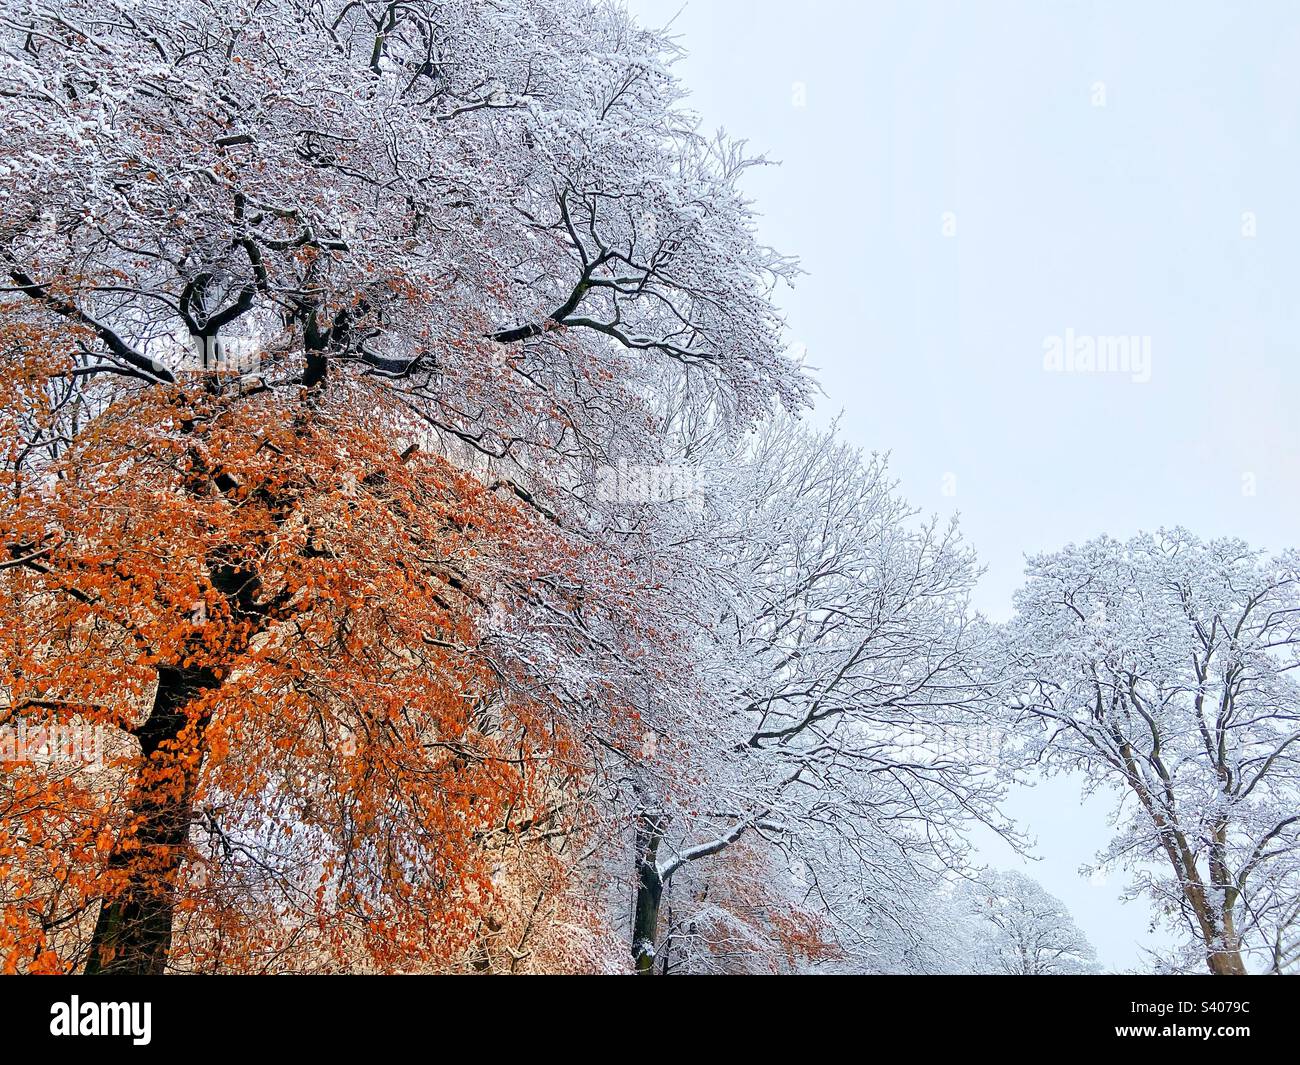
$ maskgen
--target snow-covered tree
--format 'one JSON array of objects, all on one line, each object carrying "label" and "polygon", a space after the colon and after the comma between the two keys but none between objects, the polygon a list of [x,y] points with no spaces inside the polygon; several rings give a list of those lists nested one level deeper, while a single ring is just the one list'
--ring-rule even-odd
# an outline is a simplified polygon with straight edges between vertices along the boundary
[{"label": "snow-covered tree", "polygon": [[[785,873],[776,879],[787,896],[824,913],[845,950],[869,949],[872,928],[915,923],[907,884],[965,860],[960,827],[975,820],[997,823],[992,806],[1000,793],[990,751],[981,750],[980,626],[966,601],[977,567],[954,526],[921,521],[899,496],[879,456],[864,458],[831,433],[815,434],[778,420],[724,471],[684,541],[712,563],[690,598],[700,606],[702,632],[697,638],[698,702],[674,716],[659,759],[644,769],[636,848],[638,880],[633,938],[638,965],[647,972],[654,966],[665,886],[677,877],[701,878],[741,840],[783,856]],[[674,926],[698,920],[679,902],[674,908]]]},{"label": "snow-covered tree", "polygon": [[1016,616],[1007,628],[1002,693],[1023,736],[1023,755],[1031,764],[1085,773],[1090,791],[1110,787],[1120,799],[1120,829],[1101,859],[1131,866],[1138,886],[1188,934],[1212,973],[1244,973],[1251,956],[1270,968],[1279,943],[1293,942],[1295,908],[1300,892],[1300,692],[1295,674],[1300,646],[1300,557],[1293,550],[1272,559],[1234,539],[1202,541],[1180,528],[1121,542],[1105,537],[1028,560],[1028,582],[1016,595]]},{"label": "snow-covered tree", "polygon": [[[676,48],[612,3],[575,0],[19,0],[0,14],[0,277],[3,592],[6,604],[4,685],[24,690],[3,715],[74,706],[121,726],[128,747],[113,801],[69,891],[65,851],[16,815],[5,825],[32,845],[49,909],[20,908],[30,870],[5,866],[5,917],[22,912],[23,930],[3,942],[12,964],[154,972],[169,964],[177,907],[200,899],[190,875],[203,858],[233,892],[237,865],[274,897],[308,900],[287,916],[289,941],[324,908],[343,918],[329,949],[371,945],[370,965],[392,966],[397,937],[359,933],[367,907],[412,934],[410,956],[449,961],[423,929],[438,885],[485,882],[483,850],[539,846],[603,820],[593,808],[604,761],[629,758],[632,709],[682,669],[661,569],[672,560],[614,526],[599,474],[613,465],[664,461],[665,417],[708,419],[722,437],[805,395],[803,375],[785,356],[769,289],[792,265],[757,242],[738,179],[750,162],[733,143],[700,135],[669,67]],[[359,748],[429,782],[442,772],[501,770],[504,732],[547,748],[537,761],[511,745],[518,766],[564,763],[521,803],[485,784],[466,818],[455,787],[377,786],[380,774],[341,769],[328,727],[341,699],[379,746]],[[539,921],[526,902],[510,916],[467,902],[447,920],[482,924],[487,961],[525,957]],[[325,649],[294,655],[298,642],[320,640],[368,663],[346,681],[378,684],[385,668],[436,699],[347,696]],[[223,942],[239,907],[227,896],[191,915],[187,944]],[[187,953],[185,964],[291,964],[274,947]],[[312,788],[358,790],[315,839],[301,829],[328,806]],[[549,864],[538,852],[494,870],[500,883],[534,883]],[[40,781],[33,813],[74,810],[67,781]],[[366,593],[323,596],[323,571],[385,590],[391,610]],[[431,857],[437,809],[459,847],[452,872]],[[311,674],[252,699],[245,686],[273,682],[272,662]],[[275,929],[254,914],[239,912],[240,944]],[[516,730],[503,709],[527,703],[547,709]],[[152,521],[169,537],[157,557],[146,546]],[[404,724],[379,728],[370,716],[386,705]],[[354,853],[373,829],[383,838],[362,862]],[[265,742],[302,713],[302,734]],[[283,814],[288,832],[268,840],[263,827]],[[94,656],[131,684],[107,685]],[[407,893],[394,869],[411,870],[420,888]],[[553,941],[551,957],[587,956]]]},{"label": "snow-covered tree", "polygon": [[986,871],[976,880],[963,886],[959,895],[975,921],[972,972],[1009,975],[1074,975],[1097,972],[1095,951],[1062,902],[1048,892],[1032,877],[1013,871]]}]

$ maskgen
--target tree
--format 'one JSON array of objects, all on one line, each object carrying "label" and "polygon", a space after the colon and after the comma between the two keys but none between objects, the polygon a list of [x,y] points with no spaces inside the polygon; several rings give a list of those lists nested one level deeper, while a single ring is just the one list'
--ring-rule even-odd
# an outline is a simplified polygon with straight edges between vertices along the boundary
[{"label": "tree", "polygon": [[976,972],[1010,975],[1074,975],[1096,972],[1095,952],[1063,903],[1030,877],[1014,871],[990,871],[965,886],[962,896],[976,923],[974,965]]},{"label": "tree", "polygon": [[112,756],[103,772],[88,775],[24,764],[6,775],[0,839],[5,855],[5,954],[8,967],[161,972],[179,919],[184,933],[173,967],[207,968],[236,941],[243,963],[259,968],[309,937],[325,958],[353,951],[381,967],[454,956],[492,902],[493,840],[556,819],[543,793],[574,772],[558,764],[573,741],[561,719],[487,627],[486,605],[513,595],[501,577],[523,582],[533,550],[539,579],[554,575],[546,534],[533,543],[523,514],[438,458],[393,447],[379,395],[339,390],[300,419],[288,419],[273,400],[160,392],[106,409],[4,514],[4,532],[21,553],[2,575],[5,625],[1,666],[6,718],[21,714],[80,729],[113,730]]},{"label": "tree", "polygon": [[1028,560],[1028,581],[1016,596],[1016,614],[1006,631],[1005,699],[1024,738],[1023,756],[1050,769],[1084,771],[1092,788],[1107,786],[1134,801],[1122,807],[1121,829],[1102,858],[1134,867],[1139,887],[1191,934],[1212,974],[1244,974],[1248,956],[1270,951],[1300,895],[1300,817],[1295,802],[1300,770],[1300,688],[1295,679],[1300,598],[1295,552],[1269,559],[1236,539],[1202,541],[1180,528],[1121,542],[1105,537]]},{"label": "tree", "polygon": [[[249,6],[191,0],[26,3],[3,19],[0,106],[14,164],[0,172],[4,421],[3,585],[5,721],[45,715],[118,734],[108,772],[91,777],[33,764],[8,777],[0,811],[5,953],[10,968],[105,971],[337,965],[357,953],[371,966],[520,958],[546,909],[564,898],[565,841],[601,821],[593,799],[603,760],[636,750],[633,695],[676,664],[654,629],[663,581],[606,524],[594,479],[616,461],[657,461],[664,431],[653,397],[671,395],[675,417],[709,417],[729,433],[806,390],[783,351],[768,289],[791,264],[755,243],[737,179],[748,163],[734,145],[698,136],[665,64],[673,48],[608,4],[265,0]],[[570,963],[587,948],[553,940],[547,950]],[[518,911],[502,914],[503,883],[517,888]],[[590,907],[574,906],[571,924],[594,921]]]},{"label": "tree", "polygon": [[795,974],[845,962],[848,956],[839,943],[831,919],[816,900],[800,889],[786,856],[754,835],[739,839],[714,861],[683,864],[666,883],[662,901],[661,938],[654,953],[658,973],[665,974]]},{"label": "tree", "polygon": [[388,382],[432,429],[511,466],[557,453],[603,462],[602,437],[634,417],[637,389],[658,364],[669,363],[690,377],[690,394],[752,420],[778,395],[797,405],[807,386],[783,354],[768,286],[792,266],[755,242],[737,179],[749,163],[734,145],[698,136],[664,63],[674,49],[614,6],[575,0],[514,3],[263,0],[252,10],[195,0],[27,5],[6,24],[3,108],[17,167],[6,170],[3,225],[5,267],[16,292],[87,331],[83,373],[170,382],[180,361],[226,352],[255,353],[270,387],[312,386],[347,367]]},{"label": "tree", "polygon": [[[960,827],[974,820],[1005,830],[993,808],[1000,791],[990,751],[979,751],[981,626],[966,602],[976,569],[954,526],[920,523],[887,479],[883,459],[862,457],[830,434],[814,434],[778,421],[767,427],[741,457],[720,462],[716,482],[683,538],[712,567],[687,594],[702,614],[696,640],[700,691],[659,742],[660,759],[642,768],[637,786],[641,804],[635,844],[637,883],[632,939],[638,971],[651,972],[658,954],[663,894],[674,878],[708,876],[700,867],[725,860],[742,842],[781,857],[776,891],[793,903],[824,914],[844,949],[866,948],[880,923],[912,921],[899,885],[964,862]],[[678,902],[669,938],[699,918]],[[772,895],[772,876],[749,891],[751,900]]]}]

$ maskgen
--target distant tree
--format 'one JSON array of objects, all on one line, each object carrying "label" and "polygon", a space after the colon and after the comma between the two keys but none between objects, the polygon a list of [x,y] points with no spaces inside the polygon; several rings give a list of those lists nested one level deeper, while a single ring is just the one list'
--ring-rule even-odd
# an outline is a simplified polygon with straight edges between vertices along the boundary
[{"label": "distant tree", "polygon": [[1048,892],[1034,879],[1015,871],[990,871],[963,887],[960,894],[974,920],[971,966],[978,973],[1014,975],[1066,975],[1096,972],[1095,951],[1062,902]]}]

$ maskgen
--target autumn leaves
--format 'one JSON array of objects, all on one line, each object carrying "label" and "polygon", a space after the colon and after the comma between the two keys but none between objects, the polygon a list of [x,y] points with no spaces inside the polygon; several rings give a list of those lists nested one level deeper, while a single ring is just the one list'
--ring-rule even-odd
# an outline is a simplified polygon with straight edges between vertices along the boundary
[{"label": "autumn leaves", "polygon": [[511,658],[487,646],[486,616],[505,570],[526,581],[530,555],[546,547],[531,518],[435,456],[399,446],[410,429],[378,388],[361,385],[314,398],[310,410],[210,387],[146,390],[117,398],[5,503],[6,541],[50,545],[41,559],[4,572],[4,685],[11,702],[40,699],[84,727],[113,724],[127,740],[103,771],[90,775],[56,766],[15,765],[4,777],[0,829],[5,855],[5,958],[9,970],[148,971],[340,966],[411,967],[465,955],[485,912],[497,904],[492,837],[513,823],[538,818],[573,777],[548,768],[571,744]]}]

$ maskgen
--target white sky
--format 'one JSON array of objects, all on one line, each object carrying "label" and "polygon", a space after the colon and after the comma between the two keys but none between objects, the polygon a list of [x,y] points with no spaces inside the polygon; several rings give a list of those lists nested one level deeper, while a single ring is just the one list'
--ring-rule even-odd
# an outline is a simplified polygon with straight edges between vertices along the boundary
[{"label": "white sky", "polygon": [[[1300,210],[1300,9],[1289,0],[1248,4],[907,0],[627,0],[644,24],[672,24],[691,56],[678,68],[707,127],[722,127],[783,164],[749,175],[764,241],[799,257],[808,275],[781,297],[794,341],[805,346],[824,390],[816,420],[841,412],[845,435],[868,450],[888,450],[909,500],[930,512],[958,512],[987,569],[976,602],[991,617],[1005,618],[1025,554],[1093,537],[1181,523],[1201,535],[1233,534],[1270,549],[1297,543],[1300,431],[1291,415],[1300,378]],[[1077,873],[1108,837],[1106,799],[1080,806],[1078,782],[1055,781],[1013,795],[1009,808],[1040,840],[1030,873],[1066,902],[1110,968],[1140,964],[1141,944],[1155,944],[1145,903],[1120,903],[1121,882],[1091,883]],[[1151,341],[1151,380],[1138,384],[1125,374],[1048,373],[1043,366],[1045,339],[1076,336],[1139,336]],[[984,859],[1003,868],[1017,863],[994,842]],[[956,235],[944,236],[944,212],[955,214]],[[1253,214],[1255,236],[1243,236],[1244,213]]]}]

